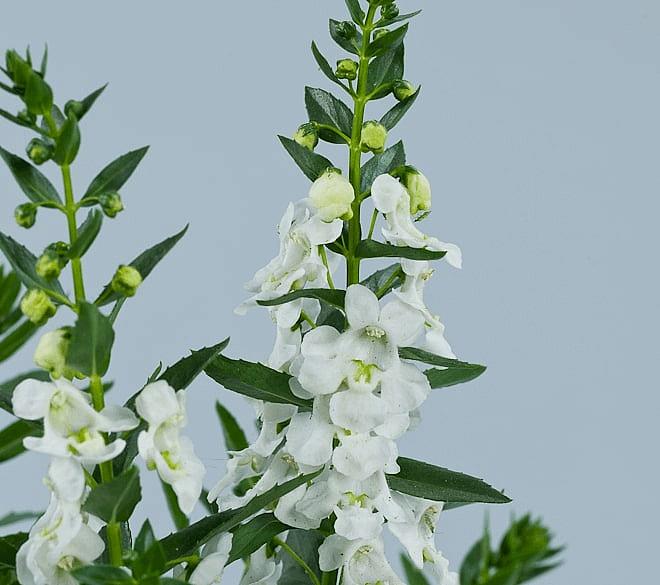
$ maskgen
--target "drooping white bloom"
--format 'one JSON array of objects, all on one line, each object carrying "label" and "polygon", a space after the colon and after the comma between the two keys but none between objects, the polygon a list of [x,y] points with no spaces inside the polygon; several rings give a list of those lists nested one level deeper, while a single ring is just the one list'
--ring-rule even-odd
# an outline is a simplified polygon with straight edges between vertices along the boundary
[{"label": "drooping white bloom", "polygon": [[230,459],[227,463],[227,470],[224,476],[209,492],[208,498],[209,502],[217,502],[221,510],[238,508],[244,504],[245,498],[224,492],[230,487],[237,485],[242,481],[251,477],[262,475],[267,468],[270,459],[257,453],[252,447],[249,447],[243,451],[233,452],[229,452]]},{"label": "drooping white bloom", "polygon": [[125,441],[118,439],[107,445],[101,433],[127,431],[139,426],[138,420],[129,409],[115,406],[108,406],[100,412],[95,411],[91,404],[90,396],[78,389],[69,382],[61,379],[53,383],[39,381],[30,379],[20,383],[13,393],[12,402],[15,415],[26,420],[44,420],[44,437],[29,437],[24,440],[24,445],[28,449],[59,457],[72,457],[85,464],[89,463],[94,464],[110,460],[117,456],[125,448]]},{"label": "drooping white bloom", "polygon": [[83,470],[79,463],[69,458],[54,458],[50,465],[46,483],[51,491],[51,501],[46,512],[34,525],[30,531],[28,540],[21,546],[16,557],[16,569],[19,582],[24,585],[76,585],[77,581],[69,574],[70,570],[78,566],[91,563],[101,555],[105,546],[103,541],[88,524],[89,517],[81,512],[81,507],[85,494],[85,482]]},{"label": "drooping white bloom", "polygon": [[282,574],[283,564],[267,556],[267,548],[263,547],[251,555],[249,559],[247,568],[240,582],[240,585],[277,585]]},{"label": "drooping white bloom", "polygon": [[224,533],[214,537],[203,547],[201,555],[201,560],[190,577],[189,583],[193,585],[219,585],[222,581],[224,570],[231,551],[233,536],[231,533]]},{"label": "drooping white bloom", "polygon": [[352,204],[355,198],[355,193],[353,187],[347,178],[344,177],[338,169],[328,169],[312,184],[309,194],[309,198],[321,219],[326,222],[330,222],[340,218],[346,220],[352,218]]},{"label": "drooping white bloom", "polygon": [[181,429],[186,426],[187,420],[185,405],[185,390],[176,391],[163,381],[159,381],[145,386],[136,399],[136,408],[139,414],[148,424],[148,430],[141,432],[138,437],[138,448],[141,456],[150,468],[157,470],[160,477],[164,482],[170,484],[177,496],[179,505],[182,511],[187,514],[191,512],[201,493],[205,467],[195,454],[191,439],[181,435]]},{"label": "drooping white bloom", "polygon": [[425,558],[426,562],[431,574],[434,578],[436,585],[459,585],[459,574],[455,572],[449,571],[449,562],[442,554],[442,553],[433,548],[426,551]]},{"label": "drooping white bloom", "polygon": [[376,209],[384,214],[388,226],[382,229],[383,236],[392,244],[447,252],[445,258],[450,265],[460,269],[462,263],[462,255],[459,247],[454,244],[445,243],[420,231],[416,226],[410,211],[410,195],[406,189],[398,180],[387,174],[383,174],[376,178],[373,184],[371,192]]}]

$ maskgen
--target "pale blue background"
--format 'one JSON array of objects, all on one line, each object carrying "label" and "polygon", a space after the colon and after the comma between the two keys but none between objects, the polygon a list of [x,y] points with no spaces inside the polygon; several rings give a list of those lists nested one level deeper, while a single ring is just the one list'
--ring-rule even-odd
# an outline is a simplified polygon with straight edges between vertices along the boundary
[{"label": "pale blue background", "polygon": [[[656,572],[658,509],[658,320],[659,104],[660,4],[654,0],[401,0],[402,9],[425,8],[408,37],[409,78],[425,86],[418,105],[395,132],[405,136],[410,159],[433,179],[436,209],[425,228],[462,245],[466,266],[461,273],[442,264],[429,297],[447,323],[448,336],[461,357],[489,364],[487,375],[469,386],[432,395],[421,427],[402,442],[402,453],[485,477],[516,498],[512,507],[491,510],[492,522],[499,531],[511,511],[540,513],[569,547],[564,568],[541,583],[616,585],[649,581]],[[90,291],[105,283],[115,266],[190,221],[189,235],[127,306],[121,318],[112,372],[117,400],[136,390],[160,360],[170,364],[189,349],[232,335],[231,354],[262,360],[269,350],[272,332],[266,313],[255,312],[240,320],[231,309],[245,297],[240,285],[276,251],[274,228],[287,202],[305,195],[307,184],[274,138],[275,132],[291,133],[303,119],[303,84],[327,86],[308,52],[313,37],[332,60],[340,55],[326,35],[326,17],[344,14],[341,1],[181,2],[4,2],[0,32],[3,48],[50,42],[52,78],[61,98],[78,97],[110,80],[109,90],[84,124],[84,149],[73,174],[79,189],[108,161],[128,149],[150,142],[153,151],[124,192],[127,212],[107,227],[86,274]],[[201,379],[190,394],[193,436],[209,469],[209,484],[222,474],[225,458],[211,405],[219,397],[249,425],[251,413],[242,400]],[[3,498],[19,509],[44,507],[46,492],[39,482],[44,460],[34,455],[1,467]],[[448,513],[440,524],[439,543],[455,567],[481,528],[483,508]],[[42,219],[40,235],[15,228],[11,211],[22,199],[6,172],[0,172],[3,207],[0,228],[37,248],[65,234],[61,217]],[[167,516],[152,476],[153,499],[145,508],[163,533],[169,528]],[[27,135],[2,123],[0,134],[3,146],[21,152]],[[2,367],[1,378],[29,365],[30,350]]]}]

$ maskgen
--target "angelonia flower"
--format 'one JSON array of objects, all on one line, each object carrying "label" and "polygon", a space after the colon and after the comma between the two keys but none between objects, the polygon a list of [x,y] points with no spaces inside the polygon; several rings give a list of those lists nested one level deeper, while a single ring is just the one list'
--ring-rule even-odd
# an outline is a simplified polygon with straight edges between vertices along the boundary
[{"label": "angelonia flower", "polygon": [[[417,365],[399,357],[400,347],[416,346],[446,357],[455,357],[444,335],[444,326],[425,304],[424,288],[433,273],[428,262],[401,259],[404,280],[388,302],[381,302],[368,287],[358,284],[347,287],[344,304],[345,328],[341,331],[328,325],[308,326],[301,321],[301,312],[314,320],[321,310],[318,301],[306,298],[268,308],[277,325],[276,343],[268,365],[289,374],[291,392],[312,404],[311,409],[252,400],[259,420],[259,437],[244,450],[230,453],[226,474],[209,493],[209,501],[216,502],[221,510],[237,509],[273,487],[304,474],[319,472],[315,479],[280,498],[273,512],[282,523],[303,530],[318,529],[323,521],[334,516],[334,532],[320,547],[320,569],[326,571],[342,570],[342,584],[403,584],[384,555],[383,534],[386,528],[399,540],[419,569],[425,567],[439,585],[457,585],[457,577],[435,545],[435,529],[443,504],[401,494],[390,489],[385,475],[399,473],[397,440],[409,429],[431,389],[429,381]],[[270,300],[305,287],[327,288],[331,269],[321,259],[318,249],[320,242],[331,243],[340,237],[341,215],[333,213],[337,227],[323,231],[324,238],[309,236],[319,232],[325,218],[318,216],[326,200],[311,193],[309,199],[289,207],[280,225],[280,254],[255,276],[248,289],[256,294],[241,309],[262,300]],[[384,235],[391,244],[447,251],[450,263],[460,266],[460,249],[424,234],[414,226],[413,215],[431,207],[431,190],[427,178],[411,168],[403,181],[386,174],[377,178],[371,193],[374,205],[385,217]],[[266,576],[280,574],[265,548],[252,556],[242,584],[269,583]]]},{"label": "angelonia flower", "polygon": [[315,124],[311,123],[307,123],[301,125],[293,136],[295,142],[313,152],[319,141],[319,135]]},{"label": "angelonia flower", "polygon": [[195,454],[192,442],[188,437],[181,435],[181,430],[188,424],[185,405],[186,394],[184,390],[176,391],[164,381],[158,381],[147,385],[139,394],[135,403],[138,414],[148,425],[148,429],[138,434],[138,448],[140,456],[144,459],[150,469],[155,469],[163,482],[171,485],[177,497],[180,509],[186,514],[190,513],[198,500],[202,490],[202,483],[206,468]]},{"label": "angelonia flower", "polygon": [[410,97],[415,94],[416,90],[414,86],[409,81],[403,80],[398,80],[394,85],[393,92],[394,96],[398,101],[402,101]]},{"label": "angelonia flower", "polygon": [[338,169],[331,168],[326,171],[313,183],[309,193],[309,198],[321,219],[326,222],[331,222],[340,218],[346,220],[352,219],[352,210],[351,206],[355,198],[354,190],[352,184],[341,173]]},{"label": "angelonia flower", "polygon": [[224,533],[214,537],[205,544],[201,552],[201,560],[192,573],[188,582],[192,585],[213,585],[221,583],[225,567],[231,551],[233,536],[231,533]]}]

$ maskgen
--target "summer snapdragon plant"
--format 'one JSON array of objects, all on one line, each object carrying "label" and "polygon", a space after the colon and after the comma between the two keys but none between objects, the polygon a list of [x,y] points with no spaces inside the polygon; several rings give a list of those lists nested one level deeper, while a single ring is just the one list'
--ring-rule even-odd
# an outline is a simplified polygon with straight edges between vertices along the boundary
[{"label": "summer snapdragon plant", "polygon": [[[58,108],[46,78],[46,56],[36,68],[30,55],[8,51],[1,88],[23,103],[18,115],[0,109],[0,115],[34,133],[26,149],[28,161],[1,148],[0,153],[28,200],[15,210],[17,224],[32,229],[43,211],[63,214],[67,236],[36,255],[10,237],[0,233],[0,248],[27,289],[19,306],[28,321],[45,329],[34,356],[41,373],[18,377],[0,385],[0,406],[23,421],[23,447],[51,458],[46,480],[51,501],[29,532],[0,536],[0,582],[30,585],[220,584],[226,566],[240,560],[245,565],[240,585],[422,585],[478,585],[515,584],[548,570],[544,562],[554,555],[538,524],[522,522],[496,553],[486,541],[471,551],[458,576],[436,546],[434,531],[442,511],[473,503],[508,503],[509,497],[477,478],[400,455],[396,441],[419,420],[422,405],[433,391],[470,381],[485,372],[484,366],[457,360],[445,336],[443,323],[425,302],[424,289],[433,272],[431,261],[443,260],[454,269],[462,266],[461,250],[419,229],[432,207],[431,185],[425,175],[407,162],[402,142],[390,145],[387,136],[415,102],[420,90],[404,79],[404,41],[412,14],[401,14],[394,0],[345,0],[352,21],[330,21],[330,35],[345,53],[333,68],[314,43],[311,50],[322,72],[343,91],[350,105],[323,89],[305,89],[308,120],[282,144],[311,182],[308,197],[288,204],[279,225],[279,253],[246,285],[251,295],[236,311],[266,306],[276,327],[274,348],[264,365],[224,356],[227,340],[194,352],[168,368],[158,367],[123,405],[111,400],[109,376],[116,321],[122,307],[184,233],[185,229],[109,272],[107,285],[90,297],[82,262],[106,220],[114,220],[123,209],[121,193],[147,150],[133,150],[107,165],[81,194],[74,187],[73,167],[80,147],[81,123],[105,88]],[[247,396],[255,407],[259,432],[251,442],[227,409],[216,403],[229,455],[226,472],[208,491],[203,487],[206,471],[186,433],[186,394],[202,371],[226,389]],[[138,459],[160,478],[176,531],[159,539],[148,520],[139,528],[130,520],[142,497]],[[383,537],[389,531],[405,550],[405,579],[388,561]],[[332,161],[315,151],[323,141],[346,146],[346,158]],[[48,322],[57,311],[68,311],[70,325],[49,331]],[[373,118],[372,103],[386,99],[395,101],[382,117]],[[197,501],[204,505],[209,515],[190,523]],[[55,170],[61,189],[37,168],[46,165]],[[70,269],[72,295],[62,283],[65,269]],[[366,266],[385,257],[392,264]]]}]

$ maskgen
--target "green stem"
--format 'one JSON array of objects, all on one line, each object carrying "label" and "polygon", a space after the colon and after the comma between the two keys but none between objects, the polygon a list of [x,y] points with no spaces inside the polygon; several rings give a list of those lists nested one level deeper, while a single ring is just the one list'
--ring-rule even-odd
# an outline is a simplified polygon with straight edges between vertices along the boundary
[{"label": "green stem", "polygon": [[368,239],[372,239],[379,213],[377,209],[374,209],[372,216],[368,235]]},{"label": "green stem", "polygon": [[[70,168],[68,165],[63,165],[61,169],[64,187],[66,216],[68,228],[70,245],[74,244],[78,238],[76,218],[76,213],[77,209],[73,192]],[[78,305],[85,300],[85,292],[82,273],[82,267],[80,258],[75,258],[71,260],[71,264],[75,298]]]},{"label": "green stem", "polygon": [[320,585],[335,585],[336,583],[337,577],[337,573],[335,570],[334,572],[328,573],[323,573]]},{"label": "green stem", "polygon": [[110,563],[114,566],[118,567],[122,565],[121,533],[121,527],[119,523],[115,522],[111,522],[106,527],[106,532],[109,548],[108,552]]},{"label": "green stem", "polygon": [[367,54],[374,26],[374,20],[377,9],[376,4],[371,4],[368,11],[363,29],[363,40],[359,58],[358,81],[356,94],[354,99],[355,109],[350,146],[349,173],[349,179],[354,189],[356,198],[352,206],[353,216],[349,223],[347,269],[347,285],[359,283],[360,279],[360,259],[355,257],[355,252],[361,238],[361,201],[358,196],[361,192],[361,137],[364,120],[366,105],[369,100],[368,95],[368,80],[369,58]]},{"label": "green stem", "polygon": [[282,548],[303,570],[306,573],[310,580],[315,585],[322,585],[325,581],[325,573],[322,581],[319,581],[318,577],[305,561],[285,542],[276,537],[272,540],[274,544]]},{"label": "green stem", "polygon": [[330,269],[328,260],[326,250],[324,245],[319,245],[319,252],[323,263],[326,269],[327,279],[328,285],[330,289],[335,289],[334,283]]}]

